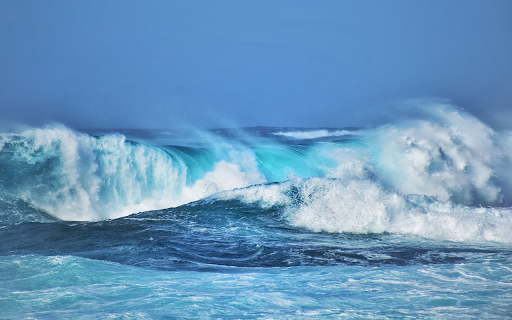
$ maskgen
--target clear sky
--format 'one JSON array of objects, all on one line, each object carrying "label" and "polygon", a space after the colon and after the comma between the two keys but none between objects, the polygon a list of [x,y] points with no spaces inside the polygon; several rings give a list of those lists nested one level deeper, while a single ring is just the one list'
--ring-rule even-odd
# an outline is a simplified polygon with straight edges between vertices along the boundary
[{"label": "clear sky", "polygon": [[37,126],[55,121],[76,128],[173,128],[184,124],[203,126],[235,125],[244,126],[327,126],[334,127],[364,125],[368,116],[386,112],[390,102],[408,98],[431,97],[446,98],[491,122],[502,118],[501,113],[512,111],[512,1],[483,0],[325,1],[221,1],[143,1],[1,0],[0,8],[0,124],[20,123]]}]

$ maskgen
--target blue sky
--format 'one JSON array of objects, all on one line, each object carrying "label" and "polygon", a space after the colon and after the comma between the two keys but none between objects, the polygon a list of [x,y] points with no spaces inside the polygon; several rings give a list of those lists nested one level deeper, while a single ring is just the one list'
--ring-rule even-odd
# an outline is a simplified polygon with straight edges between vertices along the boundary
[{"label": "blue sky", "polygon": [[404,99],[428,97],[445,98],[497,125],[512,108],[512,1],[448,1],[204,1],[24,1],[2,0],[0,7],[0,124],[25,124],[38,126],[55,121],[76,128],[170,128],[185,125],[210,126],[323,126],[336,127],[365,125],[392,110],[389,106]]}]

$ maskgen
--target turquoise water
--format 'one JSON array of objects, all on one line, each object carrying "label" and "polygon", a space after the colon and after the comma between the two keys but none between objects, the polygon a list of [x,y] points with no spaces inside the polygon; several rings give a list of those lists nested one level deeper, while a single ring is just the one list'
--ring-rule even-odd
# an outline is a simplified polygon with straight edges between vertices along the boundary
[{"label": "turquoise water", "polygon": [[466,263],[369,267],[341,265],[276,268],[254,268],[208,272],[180,271],[160,271],[115,263],[69,256],[53,256],[25,255],[5,257],[0,259],[2,295],[0,316],[13,319],[31,317],[44,319],[61,318],[158,318],[318,318],[458,318],[463,319],[492,318],[501,319],[510,317],[511,281],[510,259],[491,259]]},{"label": "turquoise water", "polygon": [[450,106],[440,106],[425,118],[368,129],[342,128],[264,128],[201,130],[147,130],[83,133],[57,126],[0,134],[0,319],[106,318],[119,319],[209,319],[268,318],[427,319],[502,319],[512,317],[512,180],[510,174],[512,133],[494,130],[470,115]]}]

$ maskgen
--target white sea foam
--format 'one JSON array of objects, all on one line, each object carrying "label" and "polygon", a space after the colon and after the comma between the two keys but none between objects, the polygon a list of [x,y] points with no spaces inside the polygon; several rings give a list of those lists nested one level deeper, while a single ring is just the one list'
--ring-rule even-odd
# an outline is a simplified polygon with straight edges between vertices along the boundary
[{"label": "white sea foam", "polygon": [[329,170],[324,178],[300,179],[296,177],[283,184],[253,187],[248,189],[232,191],[217,196],[222,199],[238,198],[243,201],[260,203],[263,207],[282,206],[285,215],[293,225],[305,227],[315,231],[369,233],[389,232],[415,235],[443,240],[512,242],[512,210],[508,207],[512,203],[511,184],[512,135],[507,132],[498,133],[474,117],[450,105],[435,105],[426,110],[427,119],[410,120],[365,131],[361,138],[366,147],[357,148],[343,145],[323,149],[323,154],[338,164]]},{"label": "white sea foam", "polygon": [[222,191],[245,187],[266,182],[262,174],[258,171],[256,162],[251,154],[241,154],[237,152],[233,152],[232,157],[237,161],[234,163],[229,163],[225,161],[221,161],[215,164],[213,171],[206,173],[204,177],[194,182],[193,186],[184,186],[182,194],[180,197],[182,204],[194,201]]},{"label": "white sea foam", "polygon": [[303,179],[295,178],[282,184],[262,185],[239,190],[227,191],[214,196],[218,200],[237,199],[247,203],[258,203],[265,208],[276,206],[282,208],[284,217],[293,225],[316,231],[361,233],[365,234],[386,232],[419,236],[439,240],[464,241],[491,241],[512,243],[512,208],[495,208],[473,207],[438,201],[431,197],[421,196],[406,196],[386,190],[375,181],[354,179],[349,181],[321,178]]},{"label": "white sea foam", "polygon": [[279,132],[273,133],[274,135],[283,136],[289,137],[297,139],[314,139],[326,137],[332,137],[352,135],[357,135],[361,134],[360,131],[356,131],[342,130],[331,131],[324,129],[321,130],[303,131]]},{"label": "white sea foam", "polygon": [[376,172],[385,182],[404,194],[417,194],[433,196],[440,200],[466,204],[498,205],[511,200],[510,194],[504,194],[500,184],[507,184],[495,178],[497,170],[503,166],[503,146],[500,146],[497,140],[498,135],[492,129],[468,114],[449,106],[440,105],[429,109],[430,114],[435,117],[435,121],[418,120],[392,126],[386,126],[373,131],[370,141],[378,146],[374,161]]},{"label": "white sea foam", "polygon": [[[207,134],[205,139],[212,147],[196,150],[185,158],[155,146],[129,142],[121,135],[111,135],[95,138],[61,127],[27,130],[19,134],[0,135],[1,189],[60,219],[67,220],[98,220],[120,217],[136,212],[177,206],[224,191],[274,181],[282,182],[290,175],[296,177],[285,183],[230,192],[230,197],[242,196],[245,202],[260,202],[264,206],[283,205],[291,223],[312,229],[339,232],[399,232],[450,239],[475,239],[509,241],[505,234],[511,229],[509,210],[502,207],[512,204],[512,134],[495,131],[472,116],[450,105],[430,106],[427,118],[406,121],[361,132],[358,140],[330,143],[313,143],[297,147],[284,145],[250,148]],[[414,204],[410,198],[431,199],[433,204]],[[478,206],[496,206],[500,208],[482,209]],[[484,227],[493,223],[497,228]],[[446,226],[453,225],[452,233]]]},{"label": "white sea foam", "polygon": [[200,179],[187,185],[187,165],[178,159],[173,159],[163,150],[157,147],[127,142],[123,135],[108,135],[97,138],[75,132],[63,127],[50,127],[43,129],[29,129],[20,134],[3,135],[4,147],[7,143],[10,149],[3,159],[4,163],[2,191],[15,196],[59,219],[77,221],[91,221],[121,217],[137,212],[171,207],[197,200],[217,192],[264,182],[264,177],[258,172],[254,158],[249,152],[232,151],[228,161],[220,161]]}]

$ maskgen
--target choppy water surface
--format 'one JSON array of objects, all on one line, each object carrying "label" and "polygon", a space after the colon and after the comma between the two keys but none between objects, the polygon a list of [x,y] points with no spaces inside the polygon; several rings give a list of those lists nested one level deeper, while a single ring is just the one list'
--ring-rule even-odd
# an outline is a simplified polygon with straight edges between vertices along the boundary
[{"label": "choppy water surface", "polygon": [[81,133],[57,126],[0,134],[0,318],[94,318],[323,318],[506,318],[512,316],[512,236],[511,133],[498,132],[466,113],[450,106],[441,105],[433,108],[422,118],[370,129],[346,128],[256,128],[207,130],[141,130]]}]

